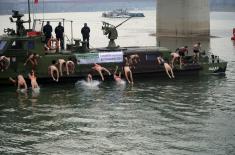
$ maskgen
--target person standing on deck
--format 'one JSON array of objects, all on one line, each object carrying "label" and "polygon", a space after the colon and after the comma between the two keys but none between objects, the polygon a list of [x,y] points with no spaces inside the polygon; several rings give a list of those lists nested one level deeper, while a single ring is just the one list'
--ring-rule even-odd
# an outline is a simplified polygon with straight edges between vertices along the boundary
[{"label": "person standing on deck", "polygon": [[51,38],[52,34],[52,26],[51,26],[49,21],[47,21],[47,23],[43,28],[43,32],[45,36],[45,43],[47,44],[49,39]]},{"label": "person standing on deck", "polygon": [[[181,57],[180,56],[177,52],[172,52],[171,55],[172,59],[171,60],[171,67],[174,68],[174,64],[175,60],[176,60]],[[181,62],[180,64],[180,70],[181,68]]]},{"label": "person standing on deck", "polygon": [[182,67],[183,59],[187,53],[188,56],[188,46],[182,46],[184,47],[180,47],[178,53],[180,57],[180,70]]},{"label": "person standing on deck", "polygon": [[87,46],[89,49],[89,41],[90,33],[90,29],[87,25],[87,23],[84,23],[84,26],[81,30],[82,35],[83,39],[83,41],[87,41]]},{"label": "person standing on deck", "polygon": [[58,25],[55,29],[56,38],[59,42],[60,40],[60,46],[63,51],[64,49],[64,28],[61,24],[61,23],[60,21]]}]

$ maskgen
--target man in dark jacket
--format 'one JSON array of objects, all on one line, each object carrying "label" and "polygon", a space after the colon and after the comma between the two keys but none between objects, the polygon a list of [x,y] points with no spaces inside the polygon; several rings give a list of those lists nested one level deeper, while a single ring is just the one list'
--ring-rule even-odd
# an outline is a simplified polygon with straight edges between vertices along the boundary
[{"label": "man in dark jacket", "polygon": [[61,24],[61,22],[59,22],[59,24],[55,29],[56,38],[59,42],[60,40],[60,46],[63,51],[64,47],[64,28]]},{"label": "man in dark jacket", "polygon": [[43,32],[46,38],[45,37],[45,42],[47,45],[48,40],[51,38],[52,34],[51,35],[52,31],[52,26],[51,26],[49,21],[47,21],[47,23],[43,28]]},{"label": "man in dark jacket", "polygon": [[82,35],[83,39],[83,41],[87,41],[87,46],[89,49],[89,39],[90,33],[90,29],[87,25],[87,23],[84,23],[84,26],[81,30]]}]

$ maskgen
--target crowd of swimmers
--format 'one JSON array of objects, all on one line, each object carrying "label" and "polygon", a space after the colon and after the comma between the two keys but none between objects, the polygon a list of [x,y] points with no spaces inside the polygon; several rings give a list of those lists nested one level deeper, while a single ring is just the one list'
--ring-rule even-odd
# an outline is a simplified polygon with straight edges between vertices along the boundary
[{"label": "crowd of swimmers", "polygon": [[[76,62],[70,58],[67,61],[61,58],[56,61],[52,61],[52,63],[48,68],[48,73],[54,81],[58,82],[60,77],[64,76],[64,72],[68,75],[73,74],[75,71],[75,64]],[[164,68],[167,75],[170,79],[175,78],[174,74],[173,69],[175,66],[175,61],[178,60],[180,69],[182,68],[183,62],[183,57],[188,54],[188,47],[186,46],[182,46],[184,47],[178,48],[173,52],[171,54],[171,60],[170,64],[163,59],[162,54],[157,57],[156,63],[160,65]],[[140,62],[140,58],[138,54],[133,54],[131,55],[124,55],[123,70],[126,79],[129,84],[133,84],[134,82],[132,72],[133,69],[135,69],[135,65],[139,63]],[[35,69],[38,64],[38,59],[41,57],[37,54],[33,53],[28,56],[24,64],[25,67],[28,63],[31,63],[32,69],[28,77],[31,81],[31,85],[32,89],[37,88],[39,87],[37,82],[37,78],[35,74]],[[94,63],[92,67],[91,66],[91,70],[88,74],[86,80],[88,82],[92,82],[93,78],[92,77],[92,70],[97,72],[100,76],[102,81],[106,80],[104,79],[103,72],[106,72],[110,77],[111,73],[111,72],[106,68],[100,65],[101,64]],[[28,88],[25,80],[23,76],[22,74],[18,75],[16,79],[9,77],[10,81],[16,84],[18,89],[26,89]],[[9,67],[10,63],[10,58],[1,55],[0,60],[0,66],[2,71],[7,69]],[[193,46],[193,53],[194,51],[193,59],[194,63],[198,61],[199,61],[199,54],[201,46],[199,42]],[[118,66],[115,67],[113,74],[113,79],[117,82],[118,82],[122,81],[121,76],[121,71],[118,71]]]}]

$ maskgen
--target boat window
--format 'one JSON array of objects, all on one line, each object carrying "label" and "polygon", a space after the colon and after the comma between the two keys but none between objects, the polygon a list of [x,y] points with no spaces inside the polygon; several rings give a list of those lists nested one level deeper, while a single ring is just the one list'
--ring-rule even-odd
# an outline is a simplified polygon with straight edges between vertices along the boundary
[{"label": "boat window", "polygon": [[0,50],[3,50],[7,42],[5,41],[0,41]]},{"label": "boat window", "polygon": [[153,54],[146,54],[146,61],[156,61],[158,56],[159,55]]},{"label": "boat window", "polygon": [[23,45],[22,41],[13,41],[11,45],[10,49],[23,49]]},{"label": "boat window", "polygon": [[28,49],[34,49],[35,45],[34,41],[30,40],[32,41],[28,41],[28,47],[27,45]]}]

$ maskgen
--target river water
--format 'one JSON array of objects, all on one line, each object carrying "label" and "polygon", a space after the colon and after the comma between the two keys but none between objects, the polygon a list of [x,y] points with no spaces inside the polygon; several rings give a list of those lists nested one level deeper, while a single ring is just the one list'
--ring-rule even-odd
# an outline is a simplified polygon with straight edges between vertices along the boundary
[{"label": "river water", "polygon": [[[81,80],[77,83],[45,85],[40,84],[41,88],[40,93],[17,94],[14,87],[6,87],[0,86],[0,154],[59,154],[63,155],[88,154],[141,154],[184,155],[188,154],[203,155],[230,155],[235,154],[235,66],[235,44],[230,39],[235,22],[235,12],[211,12],[211,36],[218,36],[207,39],[176,39],[168,38],[157,40],[149,34],[155,33],[155,11],[144,11],[146,17],[142,19],[133,19],[119,27],[119,36],[117,43],[122,46],[151,45],[161,44],[172,49],[186,44],[190,46],[195,42],[201,41],[204,49],[212,51],[229,62],[225,76],[182,76],[172,80],[166,78],[140,78],[134,77],[135,81],[134,85],[118,85],[112,81],[105,81],[94,87],[88,86]],[[116,25],[123,19],[102,19],[101,12],[81,13],[47,14],[43,16],[51,17],[62,17],[74,20],[74,37],[80,37],[80,29],[85,21],[92,28],[91,39],[91,46],[106,46],[107,42],[100,29],[102,25],[100,21],[105,20]],[[8,26],[8,16],[0,16],[0,29]]]}]

